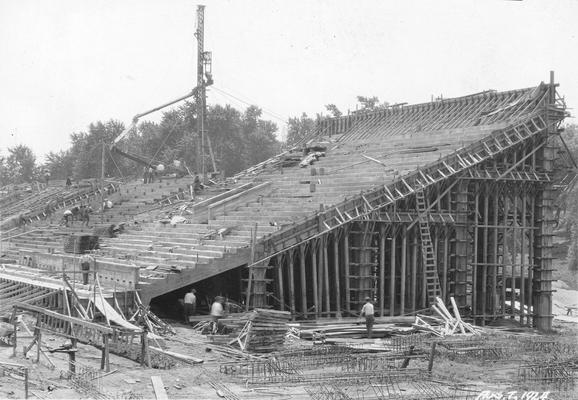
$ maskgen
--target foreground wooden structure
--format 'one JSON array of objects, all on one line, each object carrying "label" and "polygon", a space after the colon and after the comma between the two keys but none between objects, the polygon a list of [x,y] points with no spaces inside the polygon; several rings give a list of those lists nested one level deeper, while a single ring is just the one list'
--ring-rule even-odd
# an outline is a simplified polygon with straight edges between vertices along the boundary
[{"label": "foreground wooden structure", "polygon": [[[558,150],[562,148],[560,123],[565,116],[564,105],[557,96],[553,80],[523,93],[486,93],[439,104],[416,106],[424,125],[437,123],[428,114],[440,114],[438,118],[457,118],[456,110],[473,113],[480,109],[491,109],[470,128],[480,130],[479,139],[408,173],[385,179],[385,184],[320,212],[313,218],[291,227],[263,242],[259,259],[250,265],[255,306],[264,304],[268,285],[273,288],[281,310],[290,310],[294,315],[312,317],[356,315],[367,297],[375,301],[379,316],[401,315],[428,308],[438,293],[446,302],[453,296],[459,307],[479,323],[499,317],[510,317],[543,330],[550,330],[552,320],[552,259],[553,199],[561,183],[559,175],[566,173]],[[337,118],[324,122],[326,130],[347,135],[360,120],[369,121],[360,131],[371,132],[372,126],[388,119],[403,118],[404,111],[386,110],[375,113]],[[510,99],[497,110],[488,106],[499,102],[500,95]],[[390,134],[387,127],[375,130],[381,138]],[[421,127],[423,137],[429,133],[427,127]],[[415,110],[409,110],[407,116],[414,119]],[[455,140],[461,140],[457,130]],[[565,181],[573,180],[572,173]]]}]

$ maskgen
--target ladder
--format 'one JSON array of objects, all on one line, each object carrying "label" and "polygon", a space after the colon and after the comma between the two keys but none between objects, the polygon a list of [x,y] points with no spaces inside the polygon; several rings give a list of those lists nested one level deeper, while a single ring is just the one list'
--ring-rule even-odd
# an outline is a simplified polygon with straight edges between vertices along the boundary
[{"label": "ladder", "polygon": [[426,288],[428,304],[435,304],[436,297],[441,297],[441,290],[437,268],[436,260],[432,243],[428,220],[427,207],[423,189],[416,192],[416,204],[419,217],[419,225],[421,241],[422,257],[425,273]]}]

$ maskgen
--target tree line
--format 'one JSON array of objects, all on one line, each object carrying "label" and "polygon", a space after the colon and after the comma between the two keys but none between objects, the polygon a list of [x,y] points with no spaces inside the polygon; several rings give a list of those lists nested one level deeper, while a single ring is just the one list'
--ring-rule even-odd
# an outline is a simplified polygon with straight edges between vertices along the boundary
[{"label": "tree line", "polygon": [[[99,178],[101,171],[103,145],[105,150],[105,169],[107,177],[140,175],[144,166],[111,151],[110,146],[115,138],[124,131],[125,125],[116,119],[104,122],[100,121],[89,124],[87,131],[75,132],[70,135],[71,146],[67,149],[48,153],[43,163],[38,163],[36,156],[30,148],[22,144],[8,149],[8,155],[0,158],[0,185],[27,183],[43,179],[48,173],[51,179],[65,179],[69,177],[74,179]],[[278,129],[276,124],[262,118],[262,110],[255,106],[250,106],[241,112],[229,105],[215,105],[208,107],[206,118],[205,136],[210,141],[216,164],[226,175],[231,175],[279,153],[282,145],[277,139],[275,134]],[[163,113],[160,122],[144,121],[117,145],[122,151],[137,155],[142,159],[153,164],[171,165],[176,159],[188,166],[192,173],[203,161],[208,171],[213,163],[208,155],[207,141],[205,147],[206,157],[199,161],[199,144],[196,121],[195,103],[186,102],[180,106]]]},{"label": "tree line", "polygon": [[[98,121],[90,124],[86,131],[70,133],[71,144],[68,149],[48,152],[43,163],[38,162],[37,157],[29,147],[21,144],[8,149],[8,156],[0,156],[0,186],[42,181],[48,173],[51,179],[65,179],[69,177],[77,180],[100,177],[103,145],[105,149],[104,165],[107,177],[137,176],[141,174],[144,166],[110,151],[110,143],[126,129],[123,122],[112,119],[108,121]],[[305,113],[298,117],[290,117],[286,123],[288,133],[285,143],[280,142],[276,136],[278,125],[263,118],[262,109],[252,105],[241,111],[229,105],[212,105],[207,108],[205,133],[211,148],[218,169],[229,176],[278,154],[284,147],[291,147],[314,132],[317,121],[324,118],[342,116],[342,112],[333,104],[329,104],[325,107],[328,114],[319,113],[314,117],[310,117]],[[120,149],[155,164],[171,165],[175,160],[185,164],[191,172],[204,164],[207,171],[213,169],[207,142],[205,145],[205,157],[199,157],[200,152],[196,113],[196,103],[187,101],[179,106],[163,113],[160,122],[142,121],[119,145]],[[358,105],[355,112],[368,112],[388,106],[387,102],[380,103],[377,97],[357,96]]]}]

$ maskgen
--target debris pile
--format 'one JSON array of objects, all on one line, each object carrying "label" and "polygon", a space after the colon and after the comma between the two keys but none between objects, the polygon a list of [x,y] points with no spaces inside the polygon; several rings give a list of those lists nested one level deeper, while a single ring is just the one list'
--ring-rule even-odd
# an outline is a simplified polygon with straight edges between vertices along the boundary
[{"label": "debris pile", "polygon": [[288,323],[291,318],[290,312],[262,309],[258,308],[249,313],[244,314],[240,320],[245,322],[240,332],[227,344],[232,345],[238,345],[242,351],[262,353],[271,352],[277,350],[284,344],[287,333],[289,329]]},{"label": "debris pile", "polygon": [[453,308],[454,316],[452,316],[442,300],[438,296],[436,299],[436,304],[432,305],[432,310],[442,318],[437,318],[429,316],[417,315],[414,322],[413,327],[418,330],[430,332],[439,337],[449,336],[457,334],[472,335],[479,335],[481,330],[463,321],[456,303],[453,297],[450,298]]}]

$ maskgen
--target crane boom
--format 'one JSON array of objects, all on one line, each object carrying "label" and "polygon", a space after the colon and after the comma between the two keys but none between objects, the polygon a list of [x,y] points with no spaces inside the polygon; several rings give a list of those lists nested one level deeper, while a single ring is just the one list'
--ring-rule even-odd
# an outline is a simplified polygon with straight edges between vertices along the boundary
[{"label": "crane boom", "polygon": [[132,119],[131,123],[128,128],[127,128],[118,136],[114,139],[113,144],[114,145],[124,138],[127,134],[135,128],[137,123],[140,118],[147,115],[172,105],[181,101],[187,99],[196,95],[198,91],[198,87],[195,87],[191,92],[178,98],[168,102],[149,110],[135,115]]}]

